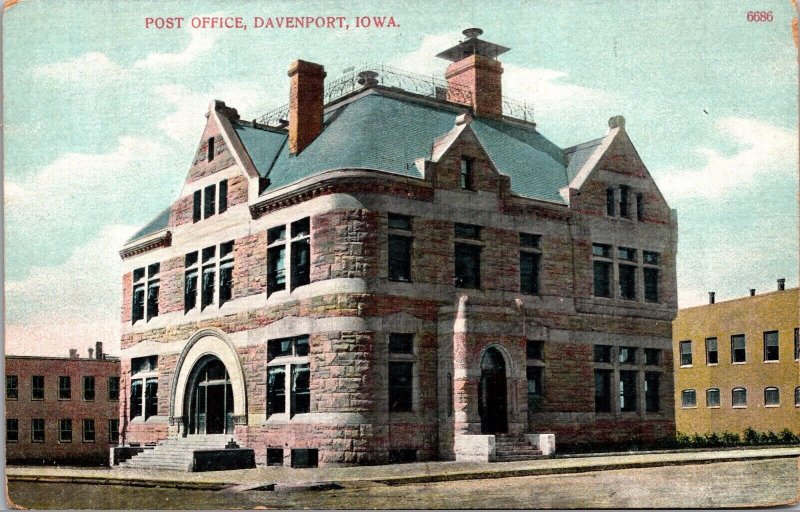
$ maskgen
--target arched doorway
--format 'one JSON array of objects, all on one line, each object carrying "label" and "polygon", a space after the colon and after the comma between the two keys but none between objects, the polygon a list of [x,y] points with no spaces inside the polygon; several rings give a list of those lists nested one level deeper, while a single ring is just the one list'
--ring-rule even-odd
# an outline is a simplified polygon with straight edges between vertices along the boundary
[{"label": "arched doorway", "polygon": [[505,361],[500,351],[490,346],[485,352],[481,360],[481,376],[479,386],[479,412],[481,419],[481,434],[505,433],[508,431],[507,404],[506,369]]},{"label": "arched doorway", "polygon": [[188,419],[188,434],[225,434],[233,432],[234,400],[230,377],[224,363],[214,355],[207,355],[198,360],[190,375],[186,398],[184,402],[185,410],[184,414]]}]

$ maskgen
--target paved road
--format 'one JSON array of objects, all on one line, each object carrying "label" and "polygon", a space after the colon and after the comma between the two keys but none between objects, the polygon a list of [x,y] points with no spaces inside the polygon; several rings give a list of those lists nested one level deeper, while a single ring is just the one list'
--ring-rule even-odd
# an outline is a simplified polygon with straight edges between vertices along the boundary
[{"label": "paved road", "polygon": [[12,502],[28,508],[52,508],[223,509],[246,508],[360,508],[444,508],[453,509],[476,508],[677,508],[759,506],[788,503],[797,500],[800,477],[797,458],[630,469],[563,475],[536,476],[391,486],[367,482],[354,482],[334,490],[256,491],[202,491],[79,484],[52,484],[25,482],[10,482],[9,491]]}]

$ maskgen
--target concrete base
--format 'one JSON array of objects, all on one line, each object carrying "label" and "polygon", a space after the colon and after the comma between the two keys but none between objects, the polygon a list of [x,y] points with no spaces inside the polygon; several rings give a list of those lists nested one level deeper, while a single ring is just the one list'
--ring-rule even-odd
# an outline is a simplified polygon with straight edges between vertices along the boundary
[{"label": "concrete base", "polygon": [[494,459],[495,451],[495,435],[455,435],[454,449],[456,461],[471,462],[488,462]]},{"label": "concrete base", "polygon": [[526,434],[525,437],[528,443],[535,447],[542,452],[542,455],[548,456],[554,454],[556,449],[555,440],[555,434]]},{"label": "concrete base", "polygon": [[237,449],[197,450],[193,452],[192,472],[214,471],[244,469],[251,469],[256,467],[254,449],[235,448]]},{"label": "concrete base", "polygon": [[126,446],[110,447],[109,461],[109,465],[113,466],[132,458],[132,457],[145,451],[154,449],[154,446],[142,446],[136,447]]}]

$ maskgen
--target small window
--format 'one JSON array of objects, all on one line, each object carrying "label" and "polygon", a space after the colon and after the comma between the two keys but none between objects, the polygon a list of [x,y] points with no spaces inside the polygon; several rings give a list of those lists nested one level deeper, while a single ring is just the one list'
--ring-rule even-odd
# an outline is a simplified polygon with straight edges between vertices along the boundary
[{"label": "small window", "polygon": [[72,443],[72,419],[60,419],[59,422],[59,443]]},{"label": "small window", "polygon": [[715,388],[711,388],[706,390],[706,403],[707,407],[711,407],[711,408],[720,406],[720,393],[719,389]]},{"label": "small window", "polygon": [[627,265],[619,264],[619,282],[620,298],[628,300],[635,300],[637,295],[636,292],[636,273],[637,267],[633,265]]},{"label": "small window", "polygon": [[680,344],[680,366],[692,366],[692,341],[681,341]]},{"label": "small window", "polygon": [[201,189],[193,192],[193,222],[199,222],[202,218],[202,193]]},{"label": "small window", "polygon": [[71,378],[68,376],[59,376],[59,400],[71,400]]},{"label": "small window", "polygon": [[462,156],[460,162],[460,186],[462,190],[474,190],[474,174],[475,160],[472,158]]},{"label": "small window", "polygon": [[800,407],[800,387],[796,387],[795,390],[794,394],[795,400],[795,407]]},{"label": "small window", "polygon": [[286,370],[284,366],[273,366],[268,368],[267,375],[267,412],[268,416],[273,414],[286,412],[286,394],[285,390],[286,376]]},{"label": "small window", "polygon": [[637,192],[636,197],[636,203],[637,221],[644,221],[644,201],[643,194]]},{"label": "small window", "polygon": [[538,340],[527,340],[526,345],[526,355],[527,359],[538,360],[544,360],[544,341]]},{"label": "small window", "polygon": [[95,442],[95,419],[83,419],[83,442]]},{"label": "small window", "polygon": [[800,360],[800,329],[796,328],[794,330],[794,359],[796,360]]},{"label": "small window", "polygon": [[18,419],[6,419],[6,442],[18,442],[19,438],[19,426]]},{"label": "small window", "polygon": [[745,388],[734,388],[732,391],[732,407],[747,407],[747,392]]},{"label": "small window", "polygon": [[611,351],[612,347],[608,345],[594,345],[594,362],[605,363],[611,363]]},{"label": "small window", "polygon": [[306,363],[307,364],[291,365],[292,378],[291,385],[291,406],[290,415],[293,416],[297,414],[310,413],[310,365]]},{"label": "small window", "polygon": [[480,288],[480,263],[481,247],[475,245],[455,243],[455,286],[461,288],[472,288],[476,289]]},{"label": "small window", "polygon": [[527,366],[526,369],[528,408],[529,412],[538,412],[541,408],[541,400],[544,395],[543,384],[543,373],[544,367],[540,366]]},{"label": "small window", "polygon": [[286,286],[286,245],[279,245],[274,247],[269,248],[267,254],[267,291],[268,295],[280,290],[285,290]]},{"label": "small window", "polygon": [[213,161],[215,154],[215,137],[211,137],[208,139],[207,148],[207,161],[209,162]]},{"label": "small window", "polygon": [[619,208],[620,216],[626,218],[630,218],[629,205],[629,192],[630,190],[628,186],[622,185],[618,188],[620,188],[620,195]]},{"label": "small window", "polygon": [[696,407],[696,393],[694,389],[688,389],[682,391],[682,408],[689,408]]},{"label": "small window", "polygon": [[718,347],[717,338],[714,337],[710,338],[706,338],[705,342],[706,346],[706,353],[707,365],[713,365],[718,364]]},{"label": "small window", "polygon": [[17,400],[19,387],[18,382],[18,375],[6,375],[6,400]]},{"label": "small window", "polygon": [[228,204],[228,180],[226,179],[219,182],[218,193],[218,213],[223,213],[227,210]]},{"label": "small window", "polygon": [[32,400],[44,400],[45,377],[41,376],[35,375],[31,377],[32,392],[31,396]]},{"label": "small window", "polygon": [[119,419],[115,418],[108,420],[108,440],[110,444],[119,444]]},{"label": "small window", "polygon": [[643,269],[645,301],[650,302],[659,302],[659,270],[655,268],[645,267]]},{"label": "small window", "polygon": [[203,218],[209,218],[215,214],[216,206],[216,184],[208,185],[204,190],[204,201]]},{"label": "small window", "polygon": [[618,247],[618,259],[627,261],[636,262],[637,260],[637,250],[632,248],[622,247]]},{"label": "small window", "polygon": [[636,347],[619,347],[619,362],[622,364],[635,364],[636,360]]},{"label": "small window", "polygon": [[318,449],[291,449],[291,467],[296,468],[309,468],[318,466]]},{"label": "small window", "polygon": [[456,223],[454,226],[454,233],[456,238],[472,239],[476,240],[480,240],[481,231],[481,227],[476,225]]},{"label": "small window", "polygon": [[411,268],[412,238],[410,237],[391,234],[388,237],[388,276],[390,281],[411,282]]},{"label": "small window", "polygon": [[390,361],[388,364],[389,384],[389,412],[408,412],[412,411],[413,397],[413,362]]},{"label": "small window", "polygon": [[267,448],[267,466],[283,466],[284,462],[284,450],[281,448]]},{"label": "small window", "polygon": [[646,412],[660,412],[660,373],[652,372],[645,372],[645,392]]},{"label": "small window", "polygon": [[658,252],[648,251],[643,251],[643,260],[644,264],[653,265],[659,265],[660,259],[660,255]]},{"label": "small window", "polygon": [[282,225],[269,229],[267,232],[267,243],[270,245],[276,242],[282,241],[286,239],[286,225]]},{"label": "small window", "polygon": [[413,449],[396,449],[394,450],[389,450],[389,458],[388,462],[391,464],[410,463],[417,461],[417,451]]},{"label": "small window", "polygon": [[414,334],[406,333],[390,333],[389,338],[389,353],[394,354],[413,354]]},{"label": "small window", "polygon": [[291,223],[291,235],[292,239],[302,237],[306,237],[310,235],[310,219],[311,218],[307,217]]},{"label": "small window", "polygon": [[603,261],[593,261],[593,295],[596,297],[600,297],[611,298],[611,263]]},{"label": "small window", "polygon": [[143,414],[143,379],[135,379],[131,381],[130,392],[130,419],[142,416]]},{"label": "small window", "polygon": [[742,363],[746,362],[746,344],[745,335],[741,334],[742,335],[735,335],[731,336],[731,351],[732,363]]},{"label": "small window", "polygon": [[779,361],[779,336],[778,331],[771,331],[769,332],[764,332],[763,336],[764,344],[764,361]]},{"label": "small window", "polygon": [[541,245],[541,236],[539,235],[524,233],[519,233],[519,242],[521,247],[526,248],[539,249]]},{"label": "small window", "polygon": [[771,407],[779,406],[780,402],[779,389],[776,387],[766,387],[764,393],[764,400],[765,406],[773,406]]},{"label": "small window", "polygon": [[412,231],[412,217],[406,215],[402,215],[393,213],[388,213],[388,225],[389,229],[393,229],[407,231]]},{"label": "small window", "polygon": [[310,283],[310,218],[307,217],[291,224],[291,237],[292,235],[290,264],[291,264],[290,288],[292,290]]},{"label": "small window", "polygon": [[609,216],[615,216],[615,191],[613,187],[608,187],[606,191],[606,214]]},{"label": "small window", "polygon": [[540,285],[539,280],[541,254],[534,252],[520,251],[520,292],[529,295],[538,295]]},{"label": "small window", "polygon": [[158,378],[147,378],[145,381],[145,403],[144,407],[145,419],[157,415],[158,401]]},{"label": "small window", "polygon": [[659,365],[661,362],[661,349],[646,348],[644,349],[645,361],[645,365]]},{"label": "small window", "polygon": [[83,401],[94,401],[95,397],[95,380],[93,376],[83,376]]},{"label": "small window", "polygon": [[119,401],[120,383],[120,377],[113,376],[108,378],[108,401]]},{"label": "small window", "polygon": [[45,442],[45,419],[31,419],[31,441],[35,443],[41,443]]},{"label": "small window", "polygon": [[607,258],[611,258],[611,246],[604,244],[593,244],[592,251],[593,256]]},{"label": "small window", "polygon": [[619,371],[619,386],[620,408],[621,412],[635,412],[637,409],[637,391],[636,387],[637,375],[637,371]]},{"label": "small window", "polygon": [[611,396],[611,390],[612,370],[600,370],[596,369],[594,372],[595,396],[595,412],[611,412],[612,397]]}]

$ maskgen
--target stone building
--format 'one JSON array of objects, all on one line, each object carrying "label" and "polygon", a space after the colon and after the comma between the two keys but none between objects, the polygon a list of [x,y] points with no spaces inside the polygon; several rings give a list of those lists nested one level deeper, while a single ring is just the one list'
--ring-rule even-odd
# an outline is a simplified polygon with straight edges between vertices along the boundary
[{"label": "stone building", "polygon": [[79,358],[76,350],[71,351],[70,357],[5,356],[6,461],[13,463],[108,464],[109,447],[117,446],[119,439],[119,400],[120,394],[119,359],[103,356],[102,343],[97,343],[95,356],[90,352],[88,358]]},{"label": "stone building", "polygon": [[785,429],[800,435],[800,341],[798,337],[798,288],[784,290],[784,280],[780,279],[777,291],[758,294],[751,290],[752,295],[716,303],[712,292],[709,304],[680,310],[673,325],[675,364],[676,429],[686,434],[698,434],[732,432],[740,435],[748,427],[764,433],[771,431],[777,434]]},{"label": "stone building", "polygon": [[500,55],[509,49],[480,39],[479,29],[470,29],[465,40],[437,56],[451,61],[444,80],[425,79],[387,66],[374,66],[326,83],[323,66],[298,60],[289,67],[290,104],[251,122],[220,100],[210,103],[206,124],[179,198],[123,246],[122,384],[131,397],[122,417],[127,441],[146,443],[219,434],[255,451],[258,464],[359,464],[475,457],[502,461],[550,451],[535,434],[555,434],[560,444],[648,442],[674,435],[671,324],[676,312],[676,219],[635,150],[621,116],[610,118],[605,136],[563,150],[541,135],[527,107],[502,96]]}]

